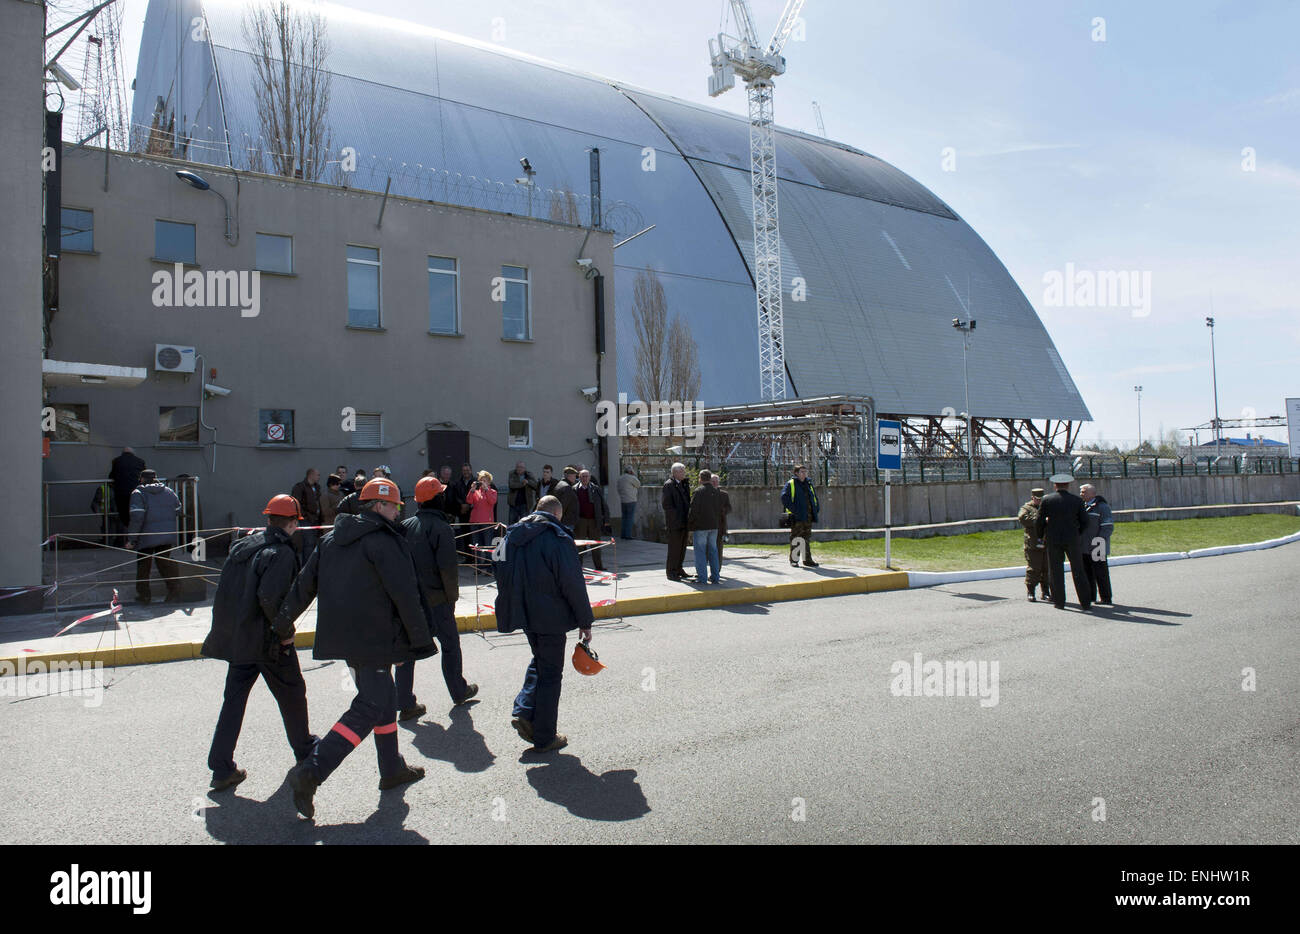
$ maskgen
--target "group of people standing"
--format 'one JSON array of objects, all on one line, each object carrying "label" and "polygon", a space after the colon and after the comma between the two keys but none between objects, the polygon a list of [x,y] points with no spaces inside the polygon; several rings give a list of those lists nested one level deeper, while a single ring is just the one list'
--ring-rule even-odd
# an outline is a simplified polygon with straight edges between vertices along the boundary
[{"label": "group of people standing", "polygon": [[1113,596],[1109,574],[1108,559],[1114,523],[1111,509],[1106,499],[1098,495],[1093,484],[1083,484],[1077,496],[1068,489],[1074,477],[1063,473],[1049,478],[1055,490],[1045,496],[1043,488],[1031,489],[1031,499],[1022,506],[1017,517],[1024,531],[1027,599],[1034,603],[1036,586],[1043,600],[1051,600],[1059,610],[1065,607],[1064,561],[1068,558],[1077,599],[1085,612],[1093,603],[1112,604]]}]

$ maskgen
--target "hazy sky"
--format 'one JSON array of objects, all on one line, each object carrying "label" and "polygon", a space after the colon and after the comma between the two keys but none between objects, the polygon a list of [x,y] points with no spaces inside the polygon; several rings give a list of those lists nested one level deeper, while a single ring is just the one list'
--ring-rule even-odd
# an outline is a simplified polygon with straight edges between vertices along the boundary
[{"label": "hazy sky", "polygon": [[[828,136],[879,156],[928,186],[971,224],[1003,261],[1041,316],[1094,416],[1082,438],[1135,439],[1137,434],[1136,384],[1142,385],[1142,434],[1205,423],[1213,414],[1208,315],[1215,315],[1220,416],[1283,414],[1283,397],[1300,395],[1300,2],[1293,0],[1087,0],[807,0],[803,39],[787,44],[788,72],[776,80],[777,123],[815,133],[812,100],[820,102]],[[482,0],[472,3],[429,0],[337,0],[340,5],[422,23],[487,42],[504,27],[503,46],[702,104],[745,114],[743,85],[714,100],[707,96],[707,39],[720,29],[725,0]],[[1079,272],[1131,271],[1138,286],[1149,273],[1150,307],[1065,307],[1051,301],[1045,277],[1068,270]],[[132,76],[146,0],[125,0],[126,59]],[[784,0],[750,0],[757,29],[766,40],[781,15]]]}]

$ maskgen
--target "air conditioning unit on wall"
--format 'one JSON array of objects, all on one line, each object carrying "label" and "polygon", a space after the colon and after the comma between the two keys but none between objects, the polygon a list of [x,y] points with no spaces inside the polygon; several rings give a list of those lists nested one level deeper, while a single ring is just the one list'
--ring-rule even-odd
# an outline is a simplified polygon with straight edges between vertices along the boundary
[{"label": "air conditioning unit on wall", "polygon": [[196,348],[184,346],[167,344],[155,344],[155,350],[154,367],[156,371],[165,372],[188,373],[194,373],[196,365]]}]

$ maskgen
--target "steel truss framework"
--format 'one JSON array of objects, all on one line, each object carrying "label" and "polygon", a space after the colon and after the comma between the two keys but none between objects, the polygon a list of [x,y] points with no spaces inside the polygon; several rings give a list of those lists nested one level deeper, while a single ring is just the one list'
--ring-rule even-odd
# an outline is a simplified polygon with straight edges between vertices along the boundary
[{"label": "steel truss framework", "polygon": [[[971,424],[976,458],[1033,457],[1063,456],[1070,454],[1078,438],[1083,423],[1066,420],[1001,419],[973,418]],[[881,415],[887,418],[895,418],[902,422],[904,456],[934,458],[939,457],[966,458],[966,421],[936,416]]]}]

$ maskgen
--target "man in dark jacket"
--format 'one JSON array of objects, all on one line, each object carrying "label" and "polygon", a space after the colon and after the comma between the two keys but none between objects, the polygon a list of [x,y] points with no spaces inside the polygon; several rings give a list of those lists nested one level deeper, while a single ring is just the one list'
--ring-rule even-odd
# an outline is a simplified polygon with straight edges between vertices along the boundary
[{"label": "man in dark jacket", "polygon": [[340,481],[340,493],[343,497],[357,491],[357,487],[353,484],[352,474],[348,473],[345,465],[340,465],[336,470],[335,475],[339,477]]},{"label": "man in dark jacket", "polygon": [[508,492],[509,508],[508,517],[510,525],[517,522],[524,516],[533,512],[538,495],[539,481],[526,469],[523,461],[518,461],[508,478]]},{"label": "man in dark jacket", "polygon": [[1063,560],[1068,557],[1075,590],[1082,609],[1087,611],[1091,604],[1087,577],[1079,545],[1080,535],[1087,526],[1087,516],[1082,499],[1067,490],[1073,479],[1069,473],[1053,475],[1050,479],[1054,486],[1054,491],[1043,498],[1035,526],[1036,537],[1043,538],[1047,546],[1051,596],[1057,609],[1065,609],[1065,586]]},{"label": "man in dark jacket", "polygon": [[688,529],[692,536],[692,544],[698,583],[719,583],[720,567],[720,557],[717,546],[718,527],[721,522],[722,499],[720,493],[712,484],[712,473],[703,468],[699,473],[700,486],[691,501],[688,514]]},{"label": "man in dark jacket", "polygon": [[1080,547],[1089,582],[1090,600],[1110,605],[1113,601],[1108,562],[1111,536],[1114,528],[1113,514],[1107,500],[1096,493],[1095,486],[1085,483],[1080,489],[1080,495],[1084,502],[1088,525],[1081,537]]},{"label": "man in dark jacket", "polygon": [[132,493],[138,485],[141,471],[146,467],[145,462],[136,455],[130,446],[122,448],[122,453],[111,462],[109,479],[112,483],[117,516],[124,530],[130,522],[130,499]]},{"label": "man in dark jacket", "polygon": [[[304,524],[308,526],[319,526],[321,521],[319,471],[314,468],[306,470],[306,476],[292,487],[291,494],[299,503],[304,517]],[[304,562],[316,545],[319,535],[318,530],[307,528],[300,528],[295,537],[295,544]]]},{"label": "man in dark jacket", "polygon": [[[431,613],[432,634],[436,636],[441,650],[442,673],[453,703],[458,707],[478,694],[478,685],[467,683],[462,674],[462,656],[455,616],[455,607],[459,593],[458,565],[454,536],[445,516],[444,487],[438,478],[427,476],[417,482],[414,496],[418,507],[416,515],[403,522],[422,594]],[[417,701],[414,691],[414,661],[398,666],[395,678],[399,709],[399,720],[404,721],[422,716],[428,708]]]},{"label": "man in dark jacket", "polygon": [[728,492],[720,487],[720,475],[714,472],[711,479],[713,487],[718,491],[721,499],[720,520],[718,528],[718,552],[719,562],[723,561],[724,540],[728,532],[728,517],[731,510],[731,506]]},{"label": "man in dark jacket", "polygon": [[476,474],[469,463],[462,463],[461,474],[451,486],[455,501],[460,511],[458,521],[467,524],[470,520],[471,506],[468,500],[469,494],[474,487],[476,480]]},{"label": "man in dark jacket", "polygon": [[557,498],[548,495],[539,501],[538,510],[507,530],[497,571],[498,593],[495,605],[498,632],[506,633],[523,629],[533,653],[523,686],[514,703],[512,725],[524,740],[533,744],[533,751],[542,752],[564,748],[568,738],[556,732],[565,656],[566,633],[577,627],[581,639],[589,642],[594,618],[573,539],[558,520],[563,510]]},{"label": "man in dark jacket", "polygon": [[[577,513],[574,531],[574,539],[592,541],[603,540],[603,530],[608,518],[608,512],[600,486],[592,482],[590,470],[584,469],[579,472],[577,485],[573,487],[572,492],[577,501]],[[593,558],[593,565],[596,570],[603,570],[602,546],[585,546]],[[580,563],[582,558],[580,551]]]},{"label": "man in dark jacket", "polygon": [[340,515],[332,531],[327,532],[296,579],[281,611],[284,622],[292,623],[319,594],[313,658],[346,660],[358,691],[353,703],[306,758],[287,775],[297,810],[307,818],[314,816],[314,791],[373,729],[383,791],[424,777],[424,769],[408,766],[398,751],[396,691],[391,666],[437,654],[404,528],[395,522],[401,503],[400,489],[390,479],[378,478],[367,481],[359,496],[364,511],[358,516]]},{"label": "man in dark jacket", "polygon": [[688,524],[691,494],[685,466],[679,462],[672,465],[670,478],[663,484],[661,501],[665,516],[668,543],[666,567],[666,575],[669,580],[678,581],[692,579],[683,568],[688,532]]},{"label": "man in dark jacket", "polygon": [[579,500],[573,488],[577,483],[578,469],[571,465],[565,468],[563,472],[563,479],[555,485],[552,495],[560,502],[562,511],[560,519],[561,523],[570,534],[574,534],[579,516]]},{"label": "man in dark jacket", "polygon": [[802,542],[803,565],[807,567],[818,567],[811,553],[811,537],[812,527],[819,519],[819,502],[810,480],[808,480],[806,467],[800,465],[795,468],[794,474],[783,489],[781,499],[784,512],[790,515],[790,564],[797,567],[800,547],[798,543]]},{"label": "man in dark jacket", "polygon": [[202,655],[229,662],[223,702],[207,761],[213,773],[212,790],[221,790],[235,786],[246,778],[246,771],[237,767],[233,758],[249,695],[260,674],[275,699],[295,758],[299,762],[311,752],[318,738],[309,732],[306,687],[294,649],[294,628],[277,617],[300,566],[290,540],[301,518],[297,501],[282,493],[271,499],[262,513],[268,517],[266,529],[235,542],[220,575],[213,606],[211,631],[202,645]]},{"label": "man in dark jacket", "polygon": [[139,475],[140,484],[130,495],[130,520],[127,533],[126,548],[140,553],[136,566],[136,591],[138,603],[149,604],[152,598],[150,584],[152,563],[156,560],[159,572],[164,580],[166,591],[166,602],[172,603],[181,601],[180,575],[182,567],[169,557],[177,546],[177,519],[182,507],[175,493],[163,483],[158,482],[155,470],[145,468]]}]

